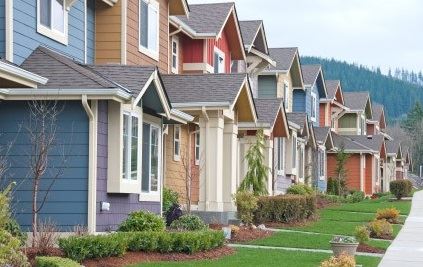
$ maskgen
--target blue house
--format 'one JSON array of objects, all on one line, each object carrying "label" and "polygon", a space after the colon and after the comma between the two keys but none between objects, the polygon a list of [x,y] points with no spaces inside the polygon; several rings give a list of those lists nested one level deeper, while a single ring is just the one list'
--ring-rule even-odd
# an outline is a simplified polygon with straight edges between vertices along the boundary
[{"label": "blue house", "polygon": [[305,112],[308,116],[314,127],[319,127],[319,98],[326,98],[327,94],[323,74],[322,67],[319,65],[301,65],[301,67],[304,83],[305,90],[299,89],[294,89],[293,96],[293,112]]}]

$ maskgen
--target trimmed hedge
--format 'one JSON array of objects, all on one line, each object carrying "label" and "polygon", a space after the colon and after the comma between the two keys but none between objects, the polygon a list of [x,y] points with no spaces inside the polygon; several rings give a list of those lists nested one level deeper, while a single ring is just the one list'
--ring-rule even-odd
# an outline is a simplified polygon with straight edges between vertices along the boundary
[{"label": "trimmed hedge", "polygon": [[148,211],[137,211],[129,214],[127,218],[118,226],[118,231],[122,232],[145,231],[164,231],[166,227],[165,222],[162,217],[156,214],[152,213]]},{"label": "trimmed hedge", "polygon": [[295,185],[291,185],[287,190],[287,194],[302,195],[310,195],[315,193],[313,189],[310,187],[304,184],[293,184]]},{"label": "trimmed hedge", "polygon": [[399,200],[403,197],[405,197],[409,195],[411,193],[412,189],[412,185],[411,181],[407,180],[396,180],[390,182],[390,192],[394,195],[395,195],[398,200]]},{"label": "trimmed hedge", "polygon": [[191,214],[186,214],[171,223],[170,228],[174,230],[181,231],[199,231],[207,229],[208,227],[199,216]]},{"label": "trimmed hedge", "polygon": [[64,238],[59,240],[59,246],[64,252],[67,257],[79,262],[92,258],[102,258],[112,256],[121,256],[127,251],[136,251],[157,252],[166,253],[173,252],[194,253],[200,251],[204,251],[223,246],[225,241],[223,231],[207,230],[206,231],[188,232],[122,232],[105,235],[92,236],[92,235],[85,236]]},{"label": "trimmed hedge", "polygon": [[264,197],[260,197],[258,202],[258,206],[255,212],[255,220],[260,223],[265,222],[278,222],[287,223],[300,221],[305,220],[313,216],[316,212],[316,195],[294,195],[286,194],[288,195],[268,196]]},{"label": "trimmed hedge", "polygon": [[78,263],[70,259],[58,257],[36,257],[35,261],[36,263],[35,267],[79,267],[82,266]]}]

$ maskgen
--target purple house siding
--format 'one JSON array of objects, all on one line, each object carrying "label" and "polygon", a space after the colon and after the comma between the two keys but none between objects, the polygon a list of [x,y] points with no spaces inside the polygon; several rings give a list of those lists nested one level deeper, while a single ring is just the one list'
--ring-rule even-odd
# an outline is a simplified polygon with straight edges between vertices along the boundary
[{"label": "purple house siding", "polygon": [[[160,202],[139,202],[139,195],[135,194],[111,194],[107,193],[107,169],[108,161],[107,157],[108,129],[108,108],[107,101],[99,101],[98,106],[98,128],[97,161],[97,216],[96,231],[101,232],[115,230],[120,222],[125,219],[130,212],[141,210],[147,210],[156,213],[160,213]],[[100,202],[110,202],[110,211],[100,211]]]}]

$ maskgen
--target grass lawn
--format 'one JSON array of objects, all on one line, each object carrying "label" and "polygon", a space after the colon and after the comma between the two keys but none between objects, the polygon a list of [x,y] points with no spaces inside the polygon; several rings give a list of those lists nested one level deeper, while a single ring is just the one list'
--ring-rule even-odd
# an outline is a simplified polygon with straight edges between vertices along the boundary
[{"label": "grass lawn", "polygon": [[[238,248],[236,254],[216,260],[186,261],[188,262],[168,262],[144,263],[137,265],[132,265],[132,267],[151,266],[185,266],[192,267],[196,266],[213,267],[227,267],[225,266],[238,267],[258,266],[275,267],[285,266],[294,267],[314,267],[319,266],[320,262],[326,259],[330,258],[331,254],[321,253],[300,252],[265,249],[254,249]],[[375,267],[379,264],[380,258],[374,257],[370,257],[356,256],[357,264],[360,264],[365,267]]]},{"label": "grass lawn", "polygon": [[353,211],[360,212],[364,212],[376,214],[378,209],[389,208],[394,207],[398,209],[402,215],[408,215],[410,211],[411,207],[411,201],[401,200],[403,201],[391,201],[385,198],[374,200],[365,200],[361,202],[357,203],[347,203],[332,207],[326,209],[332,210]]},{"label": "grass lawn", "polygon": [[[320,234],[311,234],[291,232],[278,232],[268,238],[253,241],[248,243],[250,244],[266,246],[284,247],[305,248],[327,249],[330,250],[331,248],[329,243],[332,238],[332,235]],[[391,242],[387,241],[371,240],[367,243],[372,246],[383,249],[387,249]]]}]

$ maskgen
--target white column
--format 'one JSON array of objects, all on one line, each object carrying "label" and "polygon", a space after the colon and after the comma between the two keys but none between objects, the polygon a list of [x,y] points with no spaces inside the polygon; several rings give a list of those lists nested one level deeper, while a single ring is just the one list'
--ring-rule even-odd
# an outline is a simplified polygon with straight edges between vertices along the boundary
[{"label": "white column", "polygon": [[223,211],[223,200],[222,196],[223,176],[223,136],[224,120],[222,114],[209,114],[208,120],[204,118],[200,118],[200,150],[202,155],[204,155],[204,166],[201,166],[200,179],[199,205],[199,210],[204,211]]},{"label": "white column", "polygon": [[224,126],[223,135],[223,157],[220,159],[224,161],[222,162],[223,170],[223,187],[222,189],[223,193],[224,211],[236,211],[236,208],[233,202],[232,197],[233,194],[236,193],[237,187],[237,156],[238,138],[237,140],[238,129],[237,125],[233,122],[225,122]]},{"label": "white column", "polygon": [[266,139],[265,143],[265,147],[264,154],[265,158],[264,165],[268,167],[268,173],[266,183],[266,188],[268,192],[269,195],[273,195],[273,178],[272,174],[274,158],[273,155],[274,155],[273,150],[274,144],[273,139]]}]

